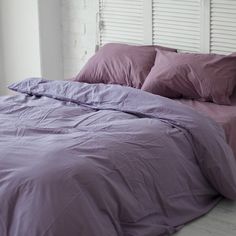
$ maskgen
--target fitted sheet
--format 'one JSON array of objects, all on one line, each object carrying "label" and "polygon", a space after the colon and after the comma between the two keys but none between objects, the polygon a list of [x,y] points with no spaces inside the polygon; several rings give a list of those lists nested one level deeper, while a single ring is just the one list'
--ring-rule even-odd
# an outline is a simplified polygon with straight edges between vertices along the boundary
[{"label": "fitted sheet", "polygon": [[224,128],[226,136],[227,141],[233,150],[235,156],[236,158],[236,92],[235,90],[234,94],[231,99],[231,106],[228,106],[220,105],[208,102],[203,102],[192,100],[182,99],[178,99],[177,101],[183,104],[187,105],[201,113],[210,117],[213,119]]}]

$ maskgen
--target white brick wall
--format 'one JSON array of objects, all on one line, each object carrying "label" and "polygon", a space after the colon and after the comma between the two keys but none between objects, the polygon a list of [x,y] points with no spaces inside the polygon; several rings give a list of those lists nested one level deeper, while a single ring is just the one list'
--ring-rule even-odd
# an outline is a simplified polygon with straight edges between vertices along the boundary
[{"label": "white brick wall", "polygon": [[64,78],[66,79],[75,76],[95,51],[96,39],[96,15],[98,11],[98,0],[61,0],[62,14],[63,53],[64,63]]}]

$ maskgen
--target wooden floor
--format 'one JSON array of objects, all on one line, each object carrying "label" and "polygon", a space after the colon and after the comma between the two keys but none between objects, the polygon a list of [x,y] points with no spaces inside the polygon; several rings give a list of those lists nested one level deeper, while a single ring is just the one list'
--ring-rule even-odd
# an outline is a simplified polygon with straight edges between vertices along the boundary
[{"label": "wooden floor", "polygon": [[175,236],[236,236],[236,202],[228,201],[229,200],[224,200],[220,202],[218,206],[214,209],[207,215],[185,226],[181,231],[174,235]]}]

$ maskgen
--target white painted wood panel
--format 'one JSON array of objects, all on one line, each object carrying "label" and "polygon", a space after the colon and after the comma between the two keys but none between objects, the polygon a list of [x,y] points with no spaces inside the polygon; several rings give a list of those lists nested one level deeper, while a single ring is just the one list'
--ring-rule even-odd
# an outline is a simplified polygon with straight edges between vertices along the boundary
[{"label": "white painted wood panel", "polygon": [[211,0],[211,28],[210,32],[211,36],[210,41],[210,49],[212,53],[228,54],[232,52],[236,52],[236,0]]},{"label": "white painted wood panel", "polygon": [[153,0],[152,14],[153,16],[153,43],[165,46],[167,46],[179,49],[181,51],[195,52],[199,52],[201,44],[200,41],[200,35],[201,31],[200,28],[201,24],[200,17],[201,5],[199,0],[184,0],[180,1],[172,0]]},{"label": "white painted wood panel", "polygon": [[99,0],[100,22],[100,45],[103,45],[107,43],[113,42],[135,44],[144,44],[144,26],[145,22],[144,17],[144,6],[145,2],[142,0],[135,0],[137,1],[129,0]]}]

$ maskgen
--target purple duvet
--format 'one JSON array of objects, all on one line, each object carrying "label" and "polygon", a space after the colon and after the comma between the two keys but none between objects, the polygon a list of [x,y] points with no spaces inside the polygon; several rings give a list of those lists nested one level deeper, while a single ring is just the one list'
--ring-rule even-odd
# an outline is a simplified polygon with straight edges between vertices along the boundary
[{"label": "purple duvet", "polygon": [[223,130],[216,123],[186,107],[168,99],[137,90],[116,85],[92,85],[68,81],[49,81],[38,79],[30,79],[10,87],[22,94],[0,99],[0,236],[161,236],[173,234],[186,223],[206,213],[218,203],[222,195],[230,199],[236,199],[236,163],[231,150],[226,143]]}]

